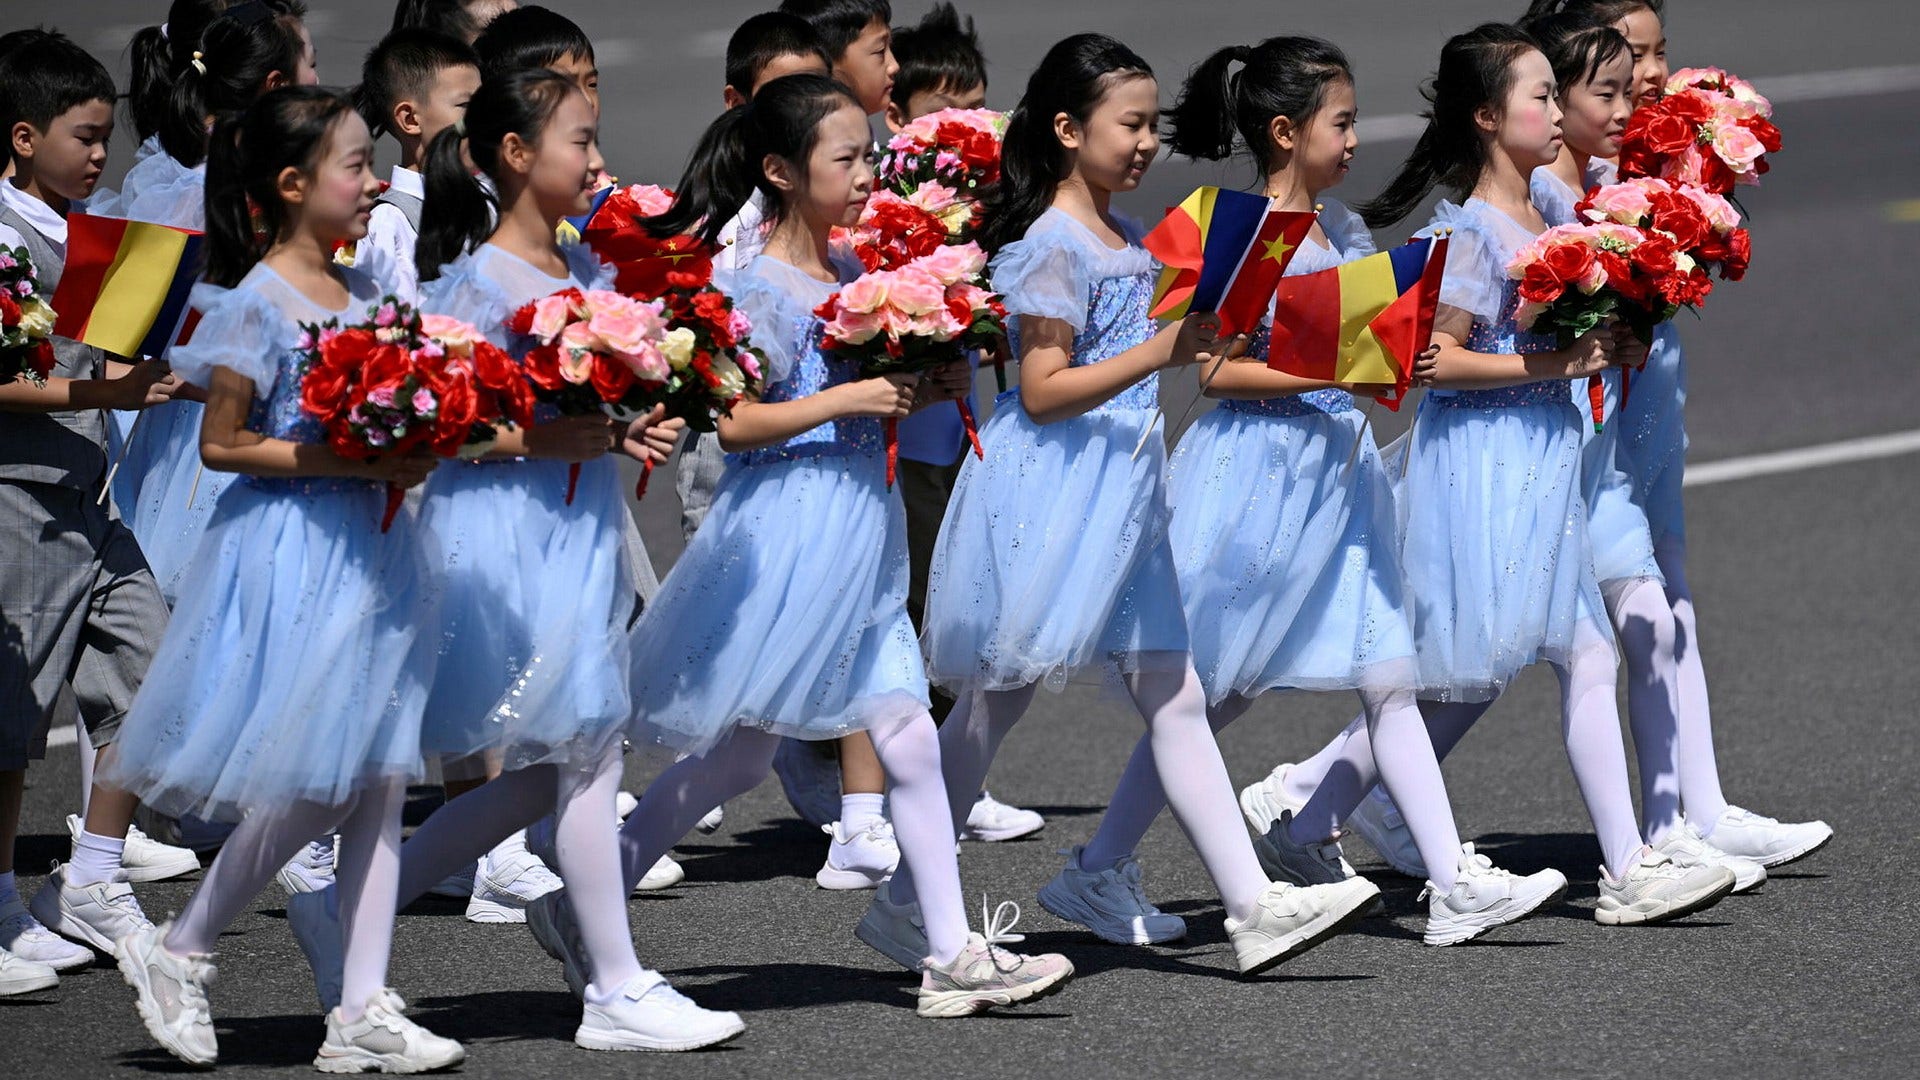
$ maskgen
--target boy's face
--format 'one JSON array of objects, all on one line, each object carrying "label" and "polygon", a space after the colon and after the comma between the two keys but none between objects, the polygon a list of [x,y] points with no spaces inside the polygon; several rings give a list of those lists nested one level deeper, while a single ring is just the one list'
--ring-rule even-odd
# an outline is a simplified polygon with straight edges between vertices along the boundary
[{"label": "boy's face", "polygon": [[596,118],[599,114],[600,104],[598,83],[599,73],[593,56],[574,53],[569,53],[550,66],[550,69],[572,80],[586,97]]},{"label": "boy's face", "polygon": [[817,54],[807,53],[777,55],[755,72],[751,86],[743,90],[728,84],[723,93],[725,108],[732,109],[744,104],[764,86],[777,79],[798,74],[830,75],[830,71]]},{"label": "boy's face", "polygon": [[881,114],[885,109],[898,68],[891,49],[891,29],[883,20],[872,19],[856,40],[836,60],[832,74],[852,89],[869,116]]},{"label": "boy's face", "polygon": [[943,84],[935,88],[917,91],[911,94],[904,109],[896,102],[890,99],[887,105],[886,121],[890,130],[897,132],[912,120],[946,109],[982,109],[986,107],[986,88],[984,84],[962,89]]},{"label": "boy's face", "polygon": [[14,124],[9,133],[12,153],[21,160],[15,171],[30,178],[42,192],[70,200],[83,199],[91,195],[106,165],[109,141],[114,125],[112,102],[92,100],[70,108],[52,120],[44,132],[25,121]]},{"label": "boy's face", "polygon": [[470,99],[480,85],[481,77],[478,69],[470,65],[461,64],[441,68],[436,73],[428,92],[416,101],[403,101],[396,111],[396,121],[407,134],[427,143],[441,132],[464,118]]}]

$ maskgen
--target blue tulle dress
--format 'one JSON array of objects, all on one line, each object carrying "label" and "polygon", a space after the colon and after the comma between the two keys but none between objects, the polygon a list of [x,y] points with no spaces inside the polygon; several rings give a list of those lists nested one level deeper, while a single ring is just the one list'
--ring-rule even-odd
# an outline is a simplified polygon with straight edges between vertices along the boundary
[{"label": "blue tulle dress", "polygon": [[[1251,698],[1274,688],[1391,690],[1412,688],[1416,677],[1411,625],[1406,610],[1392,488],[1368,425],[1347,391],[1329,389],[1265,400],[1222,400],[1185,432],[1170,461],[1171,538],[1195,664],[1211,704],[1233,694]],[[1376,250],[1365,224],[1345,206],[1326,200],[1319,219],[1332,247],[1304,244],[1288,265],[1287,275],[1311,274],[1371,254]],[[1264,326],[1255,336],[1252,353],[1265,359],[1271,335]]]},{"label": "blue tulle dress", "polygon": [[[241,475],[221,496],[187,570],[195,586],[182,591],[148,676],[123,723],[116,757],[103,778],[129,789],[160,812],[233,822],[252,809],[300,800],[338,806],[368,783],[420,775],[420,721],[436,657],[438,579],[415,521],[405,512],[382,534],[386,487],[377,481],[331,477],[278,478]],[[320,427],[301,407],[302,356],[293,348],[298,322],[313,317],[313,305],[282,307],[292,287],[262,265],[209,309],[205,320],[228,330],[198,338],[196,373],[222,367],[253,380],[256,396],[247,427],[266,436],[311,444],[323,441]],[[361,318],[356,301],[327,317]]]},{"label": "blue tulle dress", "polygon": [[[1594,429],[1588,379],[1570,380],[1573,402],[1584,418],[1581,429],[1584,444],[1582,493],[1589,509],[1589,530],[1597,578],[1610,600],[1636,580],[1661,580],[1647,518],[1635,499],[1633,483],[1619,465],[1624,456],[1621,403],[1626,379],[1633,379],[1632,390],[1642,389],[1638,379],[1618,368],[1609,368],[1600,375],[1604,393],[1600,431]],[[1534,203],[1550,226],[1573,223],[1575,205],[1584,195],[1574,191],[1546,166],[1533,172],[1530,186]],[[1612,182],[1612,167],[1601,161],[1588,171],[1589,186]]]},{"label": "blue tulle dress", "polygon": [[[631,663],[635,737],[699,754],[740,726],[813,741],[902,723],[927,710],[925,672],[905,605],[909,572],[904,510],[899,494],[886,488],[883,425],[879,418],[839,418],[769,447],[729,455],[707,517],[634,629]],[[754,326],[752,341],[766,353],[766,402],[792,401],[859,378],[856,364],[820,353],[822,323],[813,313],[836,289],[764,254],[720,282]],[[859,275],[858,262],[837,258],[842,283]]]},{"label": "blue tulle dress", "polygon": [[[623,736],[630,709],[627,687],[627,635],[640,601],[626,531],[632,527],[615,461],[608,456],[582,463],[574,502],[566,504],[569,463],[554,460],[510,459],[445,463],[424,483],[420,517],[435,545],[429,557],[440,567],[445,586],[439,661],[424,722],[423,747],[429,754],[462,755],[485,750],[501,750],[509,770],[542,763],[593,765]],[[613,273],[585,246],[566,248],[569,275],[556,279],[494,245],[485,244],[449,265],[423,288],[422,309],[470,322],[509,353],[523,354],[528,344],[509,335],[502,324],[520,305],[566,288],[610,288]]]},{"label": "blue tulle dress", "polygon": [[[1158,376],[1148,376],[1085,414],[1045,425],[1029,418],[1017,389],[998,396],[995,413],[980,431],[985,458],[965,460],[932,558],[923,635],[930,679],[944,688],[1002,690],[1038,683],[1057,690],[1075,676],[1185,667],[1189,642],[1167,530],[1164,439],[1152,436],[1137,459],[1132,451],[1157,418]],[[1129,245],[1115,250],[1060,210],[1048,210],[1019,241],[1007,245],[991,263],[992,286],[1005,297],[1016,356],[1020,316],[1059,319],[1073,328],[1072,365],[1093,365],[1146,342],[1156,331],[1148,310],[1158,269],[1135,223],[1123,222]]]},{"label": "blue tulle dress", "polygon": [[[1561,379],[1487,390],[1428,392],[1409,433],[1411,456],[1395,490],[1402,523],[1402,556],[1413,614],[1420,697],[1444,701],[1490,701],[1523,669],[1539,659],[1566,665],[1581,651],[1612,656],[1612,637],[1595,573],[1581,484],[1582,417]],[[1524,333],[1512,322],[1519,296],[1504,267],[1534,233],[1481,199],[1470,199],[1461,207],[1442,201],[1430,229],[1452,228],[1441,304],[1473,316],[1466,348],[1484,353],[1511,354],[1552,351],[1554,339]],[[1396,464],[1403,444],[1396,442],[1382,453]]]}]

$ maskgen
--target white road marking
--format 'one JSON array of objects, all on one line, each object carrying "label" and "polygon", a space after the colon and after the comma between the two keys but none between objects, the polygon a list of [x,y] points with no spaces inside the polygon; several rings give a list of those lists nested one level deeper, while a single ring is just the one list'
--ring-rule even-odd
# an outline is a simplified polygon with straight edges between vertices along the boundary
[{"label": "white road marking", "polygon": [[1788,450],[1743,456],[1687,466],[1682,486],[1693,487],[1914,453],[1920,453],[1920,430],[1838,441]]}]

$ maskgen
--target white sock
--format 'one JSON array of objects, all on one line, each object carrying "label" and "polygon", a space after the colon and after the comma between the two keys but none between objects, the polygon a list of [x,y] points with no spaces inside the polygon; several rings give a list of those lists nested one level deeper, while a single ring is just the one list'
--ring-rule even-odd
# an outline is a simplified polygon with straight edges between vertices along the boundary
[{"label": "white sock", "polygon": [[72,859],[67,866],[66,883],[78,887],[110,882],[120,869],[125,845],[125,839],[96,835],[83,828],[72,850]]},{"label": "white sock", "polygon": [[842,795],[840,817],[843,832],[850,835],[862,831],[885,817],[885,796],[877,793],[850,793]]},{"label": "white sock", "polygon": [[0,872],[0,905],[9,904],[19,899],[16,880],[14,871]]}]

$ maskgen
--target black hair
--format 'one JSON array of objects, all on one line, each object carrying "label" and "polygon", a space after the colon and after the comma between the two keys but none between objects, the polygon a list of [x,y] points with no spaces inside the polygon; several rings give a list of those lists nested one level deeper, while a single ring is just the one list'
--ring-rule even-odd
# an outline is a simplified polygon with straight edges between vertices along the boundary
[{"label": "black hair", "polygon": [[818,127],[825,118],[849,103],[860,107],[851,90],[831,77],[802,73],[771,80],[746,103],[724,112],[702,135],[675,190],[677,197],[667,212],[640,222],[652,235],[662,238],[689,232],[707,244],[717,243],[721,231],[743,208],[757,189],[766,199],[768,223],[778,223],[785,213],[783,194],[766,177],[763,163],[768,154],[804,164],[818,141]]},{"label": "black hair", "polygon": [[[1329,84],[1352,81],[1351,65],[1342,51],[1325,40],[1303,36],[1272,37],[1252,46],[1232,46],[1217,51],[1192,70],[1169,116],[1169,145],[1177,152],[1195,159],[1222,160],[1235,154],[1235,138],[1263,170],[1271,167],[1269,128],[1275,117],[1286,116],[1298,131],[1321,109]],[[1229,71],[1233,63],[1242,65],[1239,71]]]},{"label": "black hair", "polygon": [[291,79],[305,49],[300,27],[307,10],[302,0],[245,0],[222,13],[209,23],[172,86],[169,105],[157,130],[163,147],[172,158],[189,168],[205,160],[207,144],[206,120],[243,112],[260,93],[263,82],[276,70]]},{"label": "black hair", "polygon": [[1624,36],[1609,22],[1596,22],[1583,13],[1563,12],[1523,19],[1521,27],[1533,37],[1551,65],[1559,93],[1563,95],[1575,86],[1584,84],[1595,76],[1601,68],[1623,55],[1631,58],[1631,47]]},{"label": "black hair", "polygon": [[1474,116],[1482,106],[1501,104],[1513,81],[1512,63],[1526,52],[1539,50],[1536,42],[1517,26],[1489,23],[1450,38],[1444,45],[1435,79],[1422,91],[1430,107],[1425,113],[1427,124],[1411,152],[1387,187],[1372,200],[1354,207],[1371,227],[1380,228],[1406,218],[1437,186],[1445,186],[1459,196],[1471,191],[1488,159]]},{"label": "black hair", "polygon": [[[240,113],[227,115],[217,122],[208,144],[205,194],[207,281],[226,287],[236,286],[281,235],[288,223],[287,209],[277,190],[279,175],[288,168],[312,171],[324,153],[335,125],[354,110],[347,97],[335,91],[309,86],[287,86],[263,94]],[[264,228],[256,231],[255,212]]]},{"label": "black hair", "polygon": [[447,68],[470,66],[479,70],[479,58],[472,48],[459,39],[434,30],[418,28],[406,28],[389,32],[368,54],[363,64],[361,82],[353,91],[354,102],[375,136],[389,129],[393,107],[401,101],[420,98],[429,93],[439,72]]},{"label": "black hair", "polygon": [[457,39],[463,43],[470,43],[486,28],[471,12],[479,0],[398,0],[391,29],[395,31],[406,29],[424,29],[437,31]]},{"label": "black hair", "polygon": [[1582,16],[1596,23],[1611,24],[1639,10],[1646,10],[1664,22],[1664,0],[1531,0],[1522,18],[1523,22],[1547,16],[1565,14]]},{"label": "black hair", "polygon": [[831,60],[837,62],[873,21],[889,24],[893,18],[889,0],[782,0],[778,10],[805,19],[818,34]]},{"label": "black hair", "polygon": [[971,17],[962,17],[951,2],[937,3],[916,25],[895,29],[891,46],[899,69],[891,92],[892,103],[907,111],[913,94],[943,90],[963,91],[987,85],[986,61]]},{"label": "black hair", "polygon": [[[0,42],[0,132],[10,132],[14,125],[23,121],[45,133],[57,117],[80,105],[96,101],[105,102],[111,108],[117,97],[111,74],[96,58],[64,35],[50,31],[23,31],[10,48]],[[0,149],[0,164],[12,160],[11,138]]]},{"label": "black hair", "polygon": [[126,115],[142,141],[158,132],[169,106],[173,85],[181,71],[187,67],[207,25],[240,0],[172,0],[164,23],[145,27],[136,32],[129,46],[131,72],[127,98]]},{"label": "black hair", "polygon": [[1126,45],[1104,34],[1084,33],[1065,38],[1050,49],[1035,70],[1018,105],[1009,115],[1002,146],[1001,181],[987,197],[979,239],[990,253],[1018,239],[1050,206],[1057,186],[1069,173],[1067,152],[1054,133],[1054,118],[1063,112],[1083,124],[1115,83],[1132,78],[1153,77],[1149,64]]},{"label": "black hair", "polygon": [[[497,194],[501,173],[500,150],[506,135],[515,134],[528,143],[536,142],[568,95],[580,92],[571,80],[546,68],[539,67],[484,81],[470,100],[463,125],[450,126],[439,133],[428,146],[423,167],[425,198],[415,256],[421,282],[435,279],[443,266],[486,239],[497,217]],[[478,183],[461,158],[463,141],[474,166],[495,183],[491,192]]]},{"label": "black hair", "polygon": [[592,44],[582,29],[570,19],[545,7],[523,6],[502,13],[489,23],[472,45],[480,58],[483,81],[492,81],[517,72],[551,67],[570,55],[583,57],[593,62],[595,55]]},{"label": "black hair", "polygon": [[725,83],[744,96],[750,96],[754,82],[768,65],[782,56],[801,56],[818,57],[827,70],[831,71],[833,60],[810,23],[794,15],[776,11],[757,14],[743,21],[728,40],[725,56]]}]

